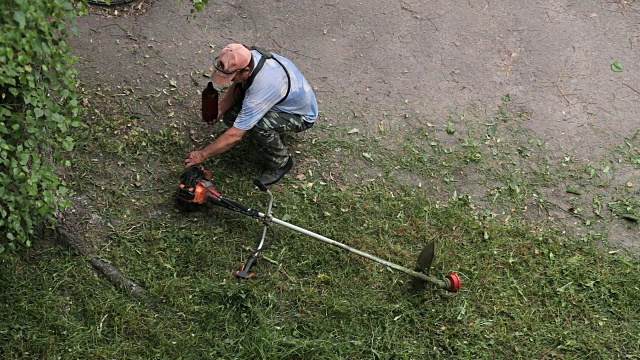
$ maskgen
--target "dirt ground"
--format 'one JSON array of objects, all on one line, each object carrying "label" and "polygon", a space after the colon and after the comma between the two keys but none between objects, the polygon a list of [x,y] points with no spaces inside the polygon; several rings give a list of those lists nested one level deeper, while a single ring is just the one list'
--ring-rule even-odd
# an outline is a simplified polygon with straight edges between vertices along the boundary
[{"label": "dirt ground", "polygon": [[[79,34],[70,41],[80,60],[81,79],[88,84],[107,84],[131,89],[139,95],[170,87],[183,91],[187,99],[177,115],[189,121],[199,119],[199,93],[207,81],[201,72],[208,72],[214,54],[231,41],[266,48],[292,59],[316,88],[323,122],[349,121],[363,133],[375,134],[382,121],[391,132],[404,133],[422,126],[421,117],[438,126],[446,123],[448,114],[472,103],[494,110],[506,94],[531,116],[525,126],[545,141],[558,157],[568,154],[596,163],[605,152],[636,132],[640,126],[640,4],[633,0],[517,0],[447,1],[326,0],[214,1],[194,18],[188,0],[183,5],[177,0],[144,0],[116,10],[96,10],[78,20]],[[148,124],[163,120],[146,108],[138,110]],[[628,245],[638,245],[637,228],[624,236]],[[621,73],[612,71],[611,64],[618,61],[624,69]],[[630,172],[627,177],[640,183],[639,174]],[[411,118],[386,114],[412,114]]]}]

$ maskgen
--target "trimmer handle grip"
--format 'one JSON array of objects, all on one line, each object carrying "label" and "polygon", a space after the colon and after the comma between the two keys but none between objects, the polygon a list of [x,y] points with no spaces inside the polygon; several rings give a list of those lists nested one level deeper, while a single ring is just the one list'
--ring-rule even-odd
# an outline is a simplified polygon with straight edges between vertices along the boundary
[{"label": "trimmer handle grip", "polygon": [[266,192],[268,190],[266,186],[258,179],[254,179],[254,185],[260,189],[261,191]]},{"label": "trimmer handle grip", "polygon": [[255,276],[255,273],[251,272],[251,268],[257,263],[257,256],[255,255],[251,255],[245,264],[241,267],[240,271],[236,271],[235,273],[236,277],[247,280]]}]

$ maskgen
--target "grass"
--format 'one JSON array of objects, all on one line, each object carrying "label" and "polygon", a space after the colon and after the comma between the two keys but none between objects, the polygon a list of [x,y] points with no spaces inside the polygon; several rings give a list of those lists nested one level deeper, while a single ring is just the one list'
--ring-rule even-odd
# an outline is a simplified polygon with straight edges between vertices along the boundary
[{"label": "grass", "polygon": [[[6,358],[126,359],[226,359],[243,358],[282,359],[567,358],[637,358],[640,351],[640,290],[637,283],[638,260],[623,252],[610,252],[604,225],[620,220],[612,209],[635,208],[638,198],[629,188],[608,192],[617,179],[608,175],[622,165],[633,166],[634,153],[603,160],[603,165],[555,158],[520,125],[527,120],[505,101],[492,118],[475,115],[473,106],[463,114],[454,114],[441,125],[424,126],[424,132],[407,134],[399,151],[388,151],[388,144],[399,140],[386,133],[374,135],[348,134],[349,128],[321,125],[294,141],[298,162],[295,172],[274,188],[276,217],[410,268],[421,249],[430,240],[436,241],[437,255],[432,273],[439,277],[455,271],[461,275],[464,288],[458,293],[410,291],[409,277],[276,225],[269,249],[259,264],[255,281],[239,282],[232,275],[261,238],[261,223],[216,207],[185,215],[174,208],[174,196],[182,161],[193,141],[187,132],[191,126],[204,135],[204,125],[184,126],[181,119],[170,117],[146,125],[125,100],[112,110],[107,103],[97,104],[82,133],[73,168],[67,175],[76,193],[74,200],[86,238],[96,252],[150,292],[155,300],[149,304],[131,299],[92,271],[84,259],[52,242],[40,241],[34,248],[2,255],[0,349]],[[247,143],[227,155],[206,165],[214,171],[216,185],[223,194],[246,205],[264,209],[267,199],[245,179],[258,173],[251,160],[238,160],[252,151]],[[564,196],[575,199],[574,212],[565,214],[586,230],[583,236],[575,236],[549,216],[551,199],[541,190],[562,187]],[[569,184],[584,194],[605,188],[599,197],[564,192]],[[637,232],[637,224],[630,220],[627,225]]]}]

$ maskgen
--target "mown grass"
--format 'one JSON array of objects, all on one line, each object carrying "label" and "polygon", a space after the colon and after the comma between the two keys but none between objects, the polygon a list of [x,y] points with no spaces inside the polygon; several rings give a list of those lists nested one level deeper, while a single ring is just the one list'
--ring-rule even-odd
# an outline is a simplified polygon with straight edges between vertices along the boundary
[{"label": "mown grass", "polygon": [[[640,353],[640,290],[637,283],[639,261],[622,253],[607,253],[603,236],[598,248],[568,233],[544,216],[531,217],[532,203],[544,210],[542,187],[564,186],[568,178],[590,189],[600,187],[606,173],[589,163],[595,171],[547,155],[543,143],[517,125],[524,120],[505,103],[492,118],[452,118],[446,127],[424,126],[425,132],[409,134],[399,152],[386,151],[387,133],[378,136],[348,135],[348,128],[319,126],[294,142],[299,166],[281,184],[273,187],[276,217],[411,268],[424,244],[436,240],[437,256],[432,273],[439,277],[455,271],[463,277],[463,289],[455,295],[441,291],[412,292],[409,277],[276,225],[271,243],[257,269],[257,279],[241,283],[232,274],[257,244],[262,230],[260,222],[217,208],[186,214],[175,209],[174,196],[182,161],[193,141],[187,133],[190,126],[204,134],[204,125],[183,126],[181,120],[166,118],[150,127],[123,105],[114,115],[92,112],[76,153],[73,170],[67,175],[76,193],[74,200],[94,252],[148,290],[155,300],[142,303],[118,291],[89,267],[85,259],[53,243],[41,241],[32,249],[2,255],[0,349],[5,358],[119,359],[217,359],[252,358],[273,359],[576,358],[637,358]],[[251,152],[247,143],[206,166],[214,171],[216,187],[227,197],[263,209],[267,198],[251,185],[251,177],[258,173],[251,160],[239,159]],[[487,190],[479,196],[468,194],[470,182],[483,184]],[[600,220],[613,221],[604,207]],[[635,194],[627,192],[623,198],[633,203]]]}]

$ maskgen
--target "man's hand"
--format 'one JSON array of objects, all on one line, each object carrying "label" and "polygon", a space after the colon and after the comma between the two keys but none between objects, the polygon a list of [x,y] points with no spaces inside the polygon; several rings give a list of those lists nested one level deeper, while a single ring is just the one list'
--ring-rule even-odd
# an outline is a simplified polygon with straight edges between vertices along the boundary
[{"label": "man's hand", "polygon": [[184,162],[185,167],[189,167],[195,165],[197,165],[203,162],[207,159],[203,151],[194,151],[189,154],[187,158]]}]

